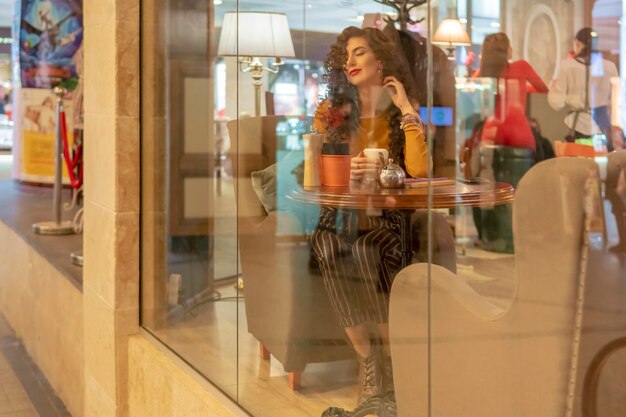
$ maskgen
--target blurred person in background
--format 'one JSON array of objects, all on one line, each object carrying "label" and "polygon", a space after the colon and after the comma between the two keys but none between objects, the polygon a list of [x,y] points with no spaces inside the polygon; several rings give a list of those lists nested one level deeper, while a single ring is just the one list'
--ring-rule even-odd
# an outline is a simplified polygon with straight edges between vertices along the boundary
[{"label": "blurred person in background", "polygon": [[590,28],[582,28],[576,35],[574,41],[574,58],[565,60],[561,62],[559,74],[556,79],[552,81],[548,98],[549,103],[552,108],[559,110],[566,106],[571,109],[565,119],[565,123],[573,133],[566,138],[571,141],[580,138],[588,138],[597,133],[605,134],[607,150],[612,152],[613,146],[610,109],[611,101],[611,78],[619,76],[616,66],[611,62],[602,58],[601,54],[595,51],[599,36]]},{"label": "blurred person in background", "polygon": [[527,61],[521,60],[510,62],[513,54],[509,38],[506,34],[500,32],[486,36],[482,46],[480,67],[473,77],[489,77],[497,79],[498,86],[493,117],[487,119],[483,127],[482,136],[482,141],[491,144],[522,148],[536,149],[535,138],[525,114],[527,94],[532,92],[547,93],[549,89]]}]

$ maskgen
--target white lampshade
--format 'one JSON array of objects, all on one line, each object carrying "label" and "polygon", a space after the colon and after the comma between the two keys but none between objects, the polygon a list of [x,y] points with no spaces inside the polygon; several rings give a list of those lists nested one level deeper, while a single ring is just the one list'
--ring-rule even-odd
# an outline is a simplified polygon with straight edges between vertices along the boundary
[{"label": "white lampshade", "polygon": [[435,44],[460,46],[463,45],[471,45],[471,42],[467,33],[458,19],[444,19],[440,24],[435,33],[431,42]]},{"label": "white lampshade", "polygon": [[224,16],[218,49],[218,56],[265,57],[295,57],[294,49],[286,15],[282,13],[256,12],[226,12]]}]

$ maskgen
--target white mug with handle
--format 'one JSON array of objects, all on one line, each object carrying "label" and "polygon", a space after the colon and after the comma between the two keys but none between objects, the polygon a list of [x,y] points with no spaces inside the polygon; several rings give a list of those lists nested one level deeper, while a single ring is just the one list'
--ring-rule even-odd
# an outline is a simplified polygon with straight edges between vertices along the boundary
[{"label": "white mug with handle", "polygon": [[[364,155],[369,161],[367,162],[376,163],[380,162],[380,154],[382,154],[385,164],[388,159],[388,150],[383,148],[367,148],[363,150]],[[373,182],[377,181],[377,174],[373,173],[367,173],[364,177],[365,182]]]}]

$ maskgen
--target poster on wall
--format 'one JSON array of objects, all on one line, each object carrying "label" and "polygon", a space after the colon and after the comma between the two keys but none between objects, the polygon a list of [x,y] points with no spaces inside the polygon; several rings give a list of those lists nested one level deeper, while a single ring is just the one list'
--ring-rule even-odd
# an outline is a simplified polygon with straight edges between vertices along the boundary
[{"label": "poster on wall", "polygon": [[[21,142],[21,180],[38,183],[47,182],[54,176],[54,153],[56,122],[56,98],[50,90],[44,89],[22,89],[21,93],[20,108]],[[66,118],[68,126],[68,141],[71,147],[73,142],[72,115],[72,107],[65,107]],[[68,184],[67,167],[63,163],[63,181]]]},{"label": "poster on wall", "polygon": [[[82,119],[82,85],[81,87],[83,25],[82,0],[22,0],[16,3],[14,25],[14,31],[18,40],[13,46],[13,55],[16,62],[13,77],[17,88],[15,92],[14,139],[14,177],[23,181],[42,183],[52,183],[54,178],[54,149],[56,126],[56,113],[57,100],[51,89],[58,86],[67,89],[69,93],[65,96],[64,105],[67,123],[68,141],[72,142],[74,127],[82,128],[82,120],[74,120],[72,112]],[[63,178],[67,184],[67,170],[63,163]],[[73,111],[77,105],[81,105],[81,111]]]},{"label": "poster on wall", "polygon": [[21,83],[23,88],[49,88],[60,85],[72,91],[78,81],[78,75],[75,63],[73,58],[79,50],[83,40],[82,13],[82,4],[75,0],[22,0],[19,39]]}]

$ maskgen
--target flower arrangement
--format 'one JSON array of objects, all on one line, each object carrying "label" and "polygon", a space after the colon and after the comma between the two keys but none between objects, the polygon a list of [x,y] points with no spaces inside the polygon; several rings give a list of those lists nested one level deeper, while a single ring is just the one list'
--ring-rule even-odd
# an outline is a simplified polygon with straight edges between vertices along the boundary
[{"label": "flower arrangement", "polygon": [[336,107],[332,105],[328,107],[326,112],[323,117],[323,122],[325,127],[327,138],[327,142],[323,144],[323,154],[344,155],[349,153],[349,140],[351,132],[350,132],[348,119],[351,109],[351,104],[345,104],[342,106]]}]

